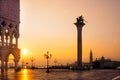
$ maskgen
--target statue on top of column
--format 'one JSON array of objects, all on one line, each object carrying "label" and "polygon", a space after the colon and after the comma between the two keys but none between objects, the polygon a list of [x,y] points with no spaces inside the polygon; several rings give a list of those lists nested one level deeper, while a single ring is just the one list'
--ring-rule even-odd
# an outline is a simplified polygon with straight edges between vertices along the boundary
[{"label": "statue on top of column", "polygon": [[84,22],[83,16],[79,16],[81,17],[77,18],[77,23],[84,23],[83,20]]}]

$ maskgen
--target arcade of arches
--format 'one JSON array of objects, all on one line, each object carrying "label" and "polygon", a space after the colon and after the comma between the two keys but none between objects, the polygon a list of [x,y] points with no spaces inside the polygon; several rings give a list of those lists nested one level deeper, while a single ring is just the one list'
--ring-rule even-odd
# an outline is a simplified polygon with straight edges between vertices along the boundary
[{"label": "arcade of arches", "polygon": [[20,57],[20,48],[19,50],[18,45],[19,31],[19,23],[14,22],[9,20],[0,18],[0,53],[1,67],[1,71],[4,72],[4,68],[6,71],[8,68],[8,59],[10,54],[12,54],[14,57],[15,66],[15,70],[17,70],[18,66],[18,64]]}]

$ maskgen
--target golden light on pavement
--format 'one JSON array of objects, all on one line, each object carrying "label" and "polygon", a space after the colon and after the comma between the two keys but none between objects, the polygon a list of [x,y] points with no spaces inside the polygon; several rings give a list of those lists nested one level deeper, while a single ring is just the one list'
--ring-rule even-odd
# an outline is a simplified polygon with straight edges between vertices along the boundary
[{"label": "golden light on pavement", "polygon": [[25,80],[29,80],[28,71],[29,70],[23,69],[22,73],[23,75],[24,76],[20,79]]}]

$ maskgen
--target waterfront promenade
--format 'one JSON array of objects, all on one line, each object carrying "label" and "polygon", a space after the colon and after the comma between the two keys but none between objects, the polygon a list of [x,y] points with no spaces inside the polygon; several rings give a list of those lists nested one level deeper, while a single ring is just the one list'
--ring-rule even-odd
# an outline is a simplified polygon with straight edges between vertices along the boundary
[{"label": "waterfront promenade", "polygon": [[46,70],[44,69],[37,69],[33,70],[29,69],[23,69],[20,71],[15,73],[14,70],[10,69],[9,69],[7,73],[6,75],[6,73],[2,75],[1,73],[0,75],[0,79],[3,80],[111,80],[115,77],[119,75],[120,75],[120,71],[118,70],[90,70],[90,71],[88,70],[82,71],[78,71],[62,70],[51,70],[51,72],[50,73],[46,73]]}]

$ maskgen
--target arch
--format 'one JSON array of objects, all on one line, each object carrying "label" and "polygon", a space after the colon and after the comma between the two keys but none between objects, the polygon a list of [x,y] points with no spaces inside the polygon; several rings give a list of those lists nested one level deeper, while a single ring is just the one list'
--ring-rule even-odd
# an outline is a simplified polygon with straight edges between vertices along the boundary
[{"label": "arch", "polygon": [[14,61],[19,61],[20,57],[20,54],[19,49],[13,49],[8,53],[7,58],[8,58],[10,54],[12,54],[14,58]]},{"label": "arch", "polygon": [[12,54],[14,53],[9,52],[11,53],[8,53],[5,60],[7,60],[8,61],[10,56],[12,55],[14,59],[16,57]]},{"label": "arch", "polygon": [[18,68],[18,63],[20,58],[20,54],[19,51],[20,53],[19,49],[14,48],[12,49],[7,53],[5,57],[5,62],[4,60],[5,64],[4,62],[5,66],[5,69],[7,72],[8,68],[8,64],[10,55],[12,55],[14,59],[13,58],[15,70],[15,72]]},{"label": "arch", "polygon": [[11,54],[9,54],[8,59],[8,67],[10,68],[14,68],[15,64],[14,63],[14,56]]}]

